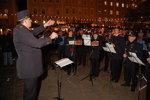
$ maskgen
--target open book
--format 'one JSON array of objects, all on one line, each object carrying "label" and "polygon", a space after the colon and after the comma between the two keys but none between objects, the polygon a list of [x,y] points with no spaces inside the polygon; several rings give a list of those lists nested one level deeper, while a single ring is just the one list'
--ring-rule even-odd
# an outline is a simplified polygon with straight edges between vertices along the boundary
[{"label": "open book", "polygon": [[128,57],[131,62],[137,63],[141,65],[146,65],[137,57],[136,53],[130,52],[129,51],[130,56]]},{"label": "open book", "polygon": [[73,61],[72,61],[68,58],[64,58],[62,59],[61,59],[57,61],[55,61],[56,64],[62,68],[68,65],[73,63]]},{"label": "open book", "polygon": [[106,47],[103,47],[104,51],[111,52],[112,53],[116,53],[116,52],[112,44],[108,43],[106,43]]}]

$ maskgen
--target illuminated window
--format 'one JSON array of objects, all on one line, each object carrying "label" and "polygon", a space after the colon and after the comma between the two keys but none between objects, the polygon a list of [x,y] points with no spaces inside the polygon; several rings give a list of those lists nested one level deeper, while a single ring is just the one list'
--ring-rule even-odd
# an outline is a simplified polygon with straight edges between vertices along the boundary
[{"label": "illuminated window", "polygon": [[119,3],[117,1],[116,6],[119,7]]},{"label": "illuminated window", "polygon": [[119,15],[119,11],[116,11],[116,15]]},{"label": "illuminated window", "polygon": [[125,6],[123,2],[122,5],[123,8]]},{"label": "illuminated window", "polygon": [[114,14],[113,13],[113,10],[110,10],[110,15]]},{"label": "illuminated window", "polygon": [[110,6],[113,6],[113,2],[110,2]]},{"label": "illuminated window", "polygon": [[129,8],[129,6],[130,5],[126,4],[126,8]]},{"label": "illuminated window", "polygon": [[104,5],[107,5],[107,1],[104,1]]}]

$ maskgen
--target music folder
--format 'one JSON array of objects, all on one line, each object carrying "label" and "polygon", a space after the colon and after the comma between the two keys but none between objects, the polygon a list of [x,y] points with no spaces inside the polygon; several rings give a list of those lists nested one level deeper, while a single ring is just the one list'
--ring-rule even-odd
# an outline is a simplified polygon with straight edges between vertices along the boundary
[{"label": "music folder", "polygon": [[91,46],[91,39],[90,35],[85,35],[85,33],[82,37],[84,41],[84,45],[87,46]]},{"label": "music folder", "polygon": [[72,61],[68,58],[64,58],[62,59],[61,59],[57,61],[55,61],[55,65],[56,63],[59,67],[60,65],[60,68],[62,68],[68,65],[73,63],[73,61]]},{"label": "music folder", "polygon": [[131,62],[137,63],[141,65],[146,65],[137,57],[136,53],[130,52],[129,53],[130,56],[128,57]]},{"label": "music folder", "polygon": [[103,47],[104,51],[111,52],[112,53],[116,53],[116,52],[112,44],[108,43],[106,43],[106,47]]},{"label": "music folder", "polygon": [[109,52],[110,52],[108,48],[109,47],[102,47],[104,51]]}]

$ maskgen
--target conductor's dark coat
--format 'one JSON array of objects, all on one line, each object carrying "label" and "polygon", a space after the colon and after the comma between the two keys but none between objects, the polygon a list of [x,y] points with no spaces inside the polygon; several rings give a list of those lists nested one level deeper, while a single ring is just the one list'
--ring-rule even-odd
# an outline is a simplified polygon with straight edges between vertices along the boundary
[{"label": "conductor's dark coat", "polygon": [[20,24],[21,25],[16,26],[13,31],[13,40],[17,54],[18,54],[17,62],[16,67],[17,65],[17,69],[18,77],[22,79],[33,78],[38,77],[43,73],[42,58],[41,47],[45,46],[46,45],[51,43],[51,39],[49,38],[37,38],[33,35],[37,35],[42,32],[45,28],[42,26],[39,27],[35,29],[31,32],[29,29],[24,26]]}]

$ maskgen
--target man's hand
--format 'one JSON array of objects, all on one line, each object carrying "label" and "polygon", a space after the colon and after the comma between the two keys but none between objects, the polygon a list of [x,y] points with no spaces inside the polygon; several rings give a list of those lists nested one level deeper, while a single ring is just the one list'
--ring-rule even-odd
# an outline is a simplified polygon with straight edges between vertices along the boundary
[{"label": "man's hand", "polygon": [[147,59],[147,60],[150,65],[150,58]]},{"label": "man's hand", "polygon": [[44,26],[45,27],[49,26],[54,25],[55,21],[50,19],[50,20],[45,23]]},{"label": "man's hand", "polygon": [[113,46],[114,48],[115,46],[115,44],[111,43]]},{"label": "man's hand", "polygon": [[123,54],[123,57],[126,58],[127,56],[127,54]]},{"label": "man's hand", "polygon": [[54,39],[58,37],[58,34],[54,32],[52,32],[52,33],[49,37],[52,39]]}]

